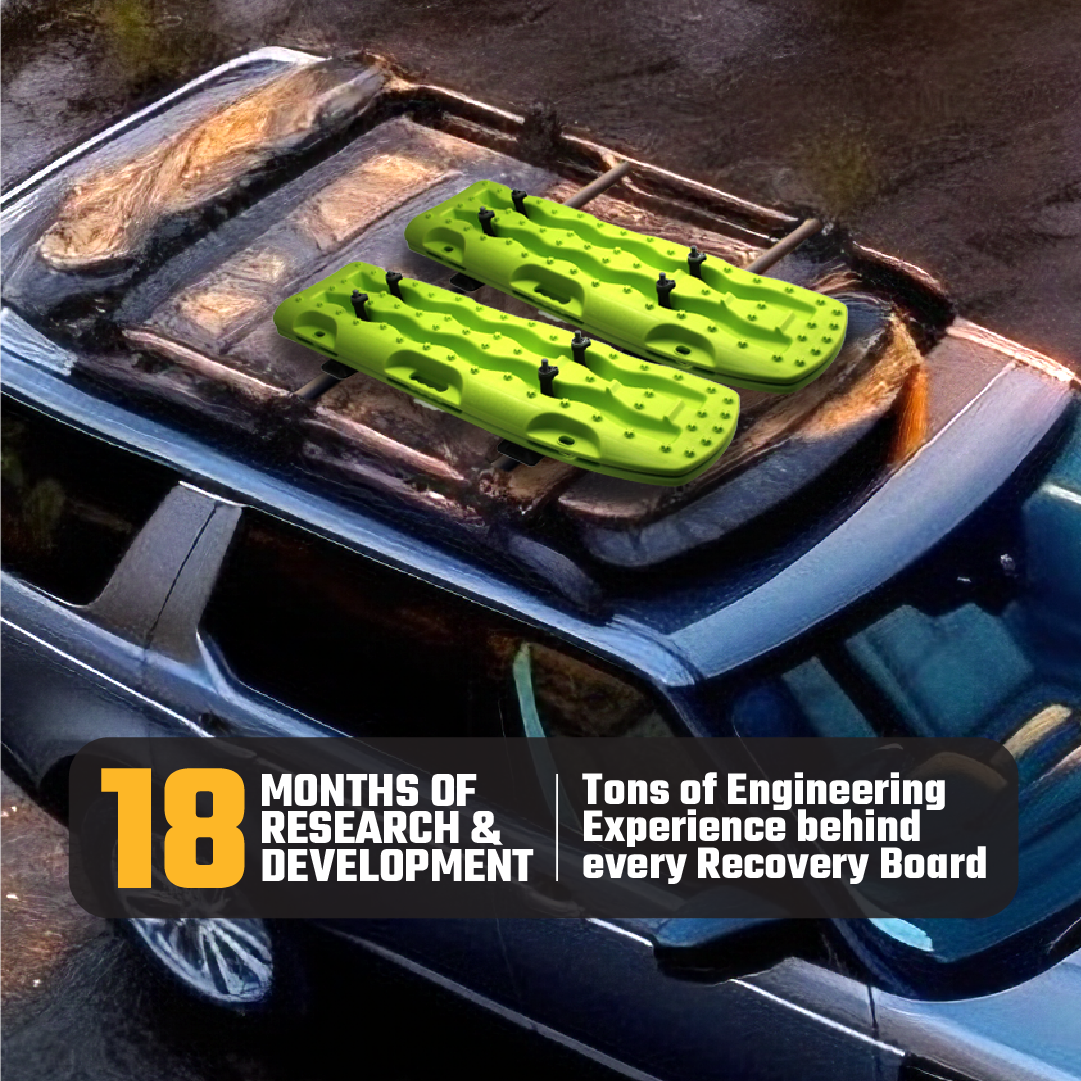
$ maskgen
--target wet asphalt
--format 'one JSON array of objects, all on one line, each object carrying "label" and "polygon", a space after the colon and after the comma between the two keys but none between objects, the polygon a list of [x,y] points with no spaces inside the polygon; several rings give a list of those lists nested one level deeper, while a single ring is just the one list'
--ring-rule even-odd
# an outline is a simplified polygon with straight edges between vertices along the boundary
[{"label": "wet asphalt", "polygon": [[861,240],[926,268],[943,280],[962,314],[1069,363],[1081,366],[1081,5],[1075,0],[667,0],[663,5],[616,0],[324,0],[4,0],[2,138],[6,183],[122,114],[221,60],[261,44],[282,44],[337,56],[364,49],[391,58],[406,71],[519,112],[538,100],[552,103],[565,123],[615,147],[758,201],[819,210],[845,221]]}]

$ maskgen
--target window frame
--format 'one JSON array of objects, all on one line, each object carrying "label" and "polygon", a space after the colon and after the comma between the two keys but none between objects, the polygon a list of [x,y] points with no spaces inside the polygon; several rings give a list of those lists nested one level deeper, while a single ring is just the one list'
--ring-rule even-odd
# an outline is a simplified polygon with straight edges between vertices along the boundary
[{"label": "window frame", "polygon": [[[522,642],[540,645],[621,683],[641,695],[675,736],[692,737],[692,733],[673,702],[653,683],[640,672],[632,670],[588,648],[588,644],[559,635],[469,596],[445,583],[435,582],[384,561],[369,553],[305,527],[263,508],[246,504],[199,621],[199,634],[213,654],[216,663],[239,690],[282,709],[305,717],[325,729],[362,738],[362,733],[351,732],[336,720],[322,716],[304,703],[288,699],[269,686],[251,680],[245,666],[235,663],[235,654],[214,630],[213,607],[245,535],[253,520],[259,518],[312,544],[328,546],[337,556],[363,569],[372,569],[378,574],[398,577],[434,598],[446,594],[451,604],[480,613],[490,623],[501,623]],[[513,681],[508,679],[503,698],[514,695]],[[503,731],[503,735],[526,736],[526,730],[512,732]]]},{"label": "window frame", "polygon": [[[72,611],[92,613],[95,605],[107,590],[134,544],[168,497],[184,479],[167,465],[137,452],[128,447],[11,394],[5,390],[0,398],[4,427],[22,421],[54,428],[61,438],[75,441],[107,458],[113,458],[126,469],[143,474],[136,479],[139,484],[146,482],[147,495],[142,506],[129,503],[133,510],[130,532],[120,543],[107,571],[101,569],[97,579],[93,579],[93,591],[84,593],[55,589],[56,581],[27,572],[25,563],[10,562],[8,555],[9,545],[4,545],[3,572],[35,592]],[[117,488],[127,489],[131,474],[122,479],[110,477],[111,491]]]}]

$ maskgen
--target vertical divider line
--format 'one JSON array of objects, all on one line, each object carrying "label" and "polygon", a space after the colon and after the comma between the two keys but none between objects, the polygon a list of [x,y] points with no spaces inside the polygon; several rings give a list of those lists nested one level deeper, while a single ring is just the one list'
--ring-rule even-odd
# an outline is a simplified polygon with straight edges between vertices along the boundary
[{"label": "vertical divider line", "polygon": [[555,775],[555,880],[559,882],[559,781],[558,772]]}]

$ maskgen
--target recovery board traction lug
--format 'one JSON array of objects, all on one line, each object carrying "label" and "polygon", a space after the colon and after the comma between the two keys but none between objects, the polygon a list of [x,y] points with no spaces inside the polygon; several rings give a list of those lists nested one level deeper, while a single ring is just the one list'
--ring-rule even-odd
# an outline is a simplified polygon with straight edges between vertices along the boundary
[{"label": "recovery board traction lug", "polygon": [[607,341],[645,357],[741,386],[776,393],[796,391],[820,375],[841,349],[846,332],[848,312],[843,302],[780,280],[759,276],[674,242],[604,223],[587,213],[540,197],[525,196],[493,181],[480,181],[411,220],[404,233],[411,249],[551,313]]},{"label": "recovery board traction lug", "polygon": [[739,403],[737,392],[714,382],[639,360],[560,328],[500,312],[437,286],[394,275],[392,288],[383,269],[358,261],[284,301],[274,313],[277,332],[332,359],[388,383],[504,438],[575,466],[626,479],[671,486],[688,482],[709,467],[730,443],[738,421]]}]

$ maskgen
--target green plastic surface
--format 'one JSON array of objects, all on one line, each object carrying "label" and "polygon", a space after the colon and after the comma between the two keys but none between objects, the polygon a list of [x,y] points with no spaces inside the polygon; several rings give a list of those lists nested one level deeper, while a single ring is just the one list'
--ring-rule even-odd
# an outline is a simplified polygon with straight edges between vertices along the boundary
[{"label": "green plastic surface", "polygon": [[[651,359],[755,389],[781,393],[796,390],[820,375],[841,349],[847,326],[847,310],[841,301],[778,280],[754,275],[709,255],[701,266],[701,279],[690,273],[687,247],[599,221],[587,213],[538,197],[525,197],[523,215],[514,208],[510,189],[493,181],[480,181],[414,219],[405,230],[408,244],[415,251],[524,300],[614,344]],[[662,273],[675,284],[668,309],[658,301],[657,280]],[[486,233],[477,214],[482,207],[494,212]]]},{"label": "green plastic surface", "polygon": [[[468,298],[410,278],[399,281],[400,300],[389,291],[383,269],[356,262],[280,304],[273,318],[279,333],[327,356],[391,384],[502,437],[568,463],[613,476],[660,485],[678,485],[692,479],[714,462],[733,438],[740,403],[735,391],[710,381],[638,360],[597,342],[585,349],[583,365],[573,360],[572,333],[540,321],[529,321],[479,304]],[[552,384],[555,398],[541,392],[538,371],[544,359],[560,369]],[[356,317],[351,299],[355,290],[369,296],[362,308],[371,321]]]}]

